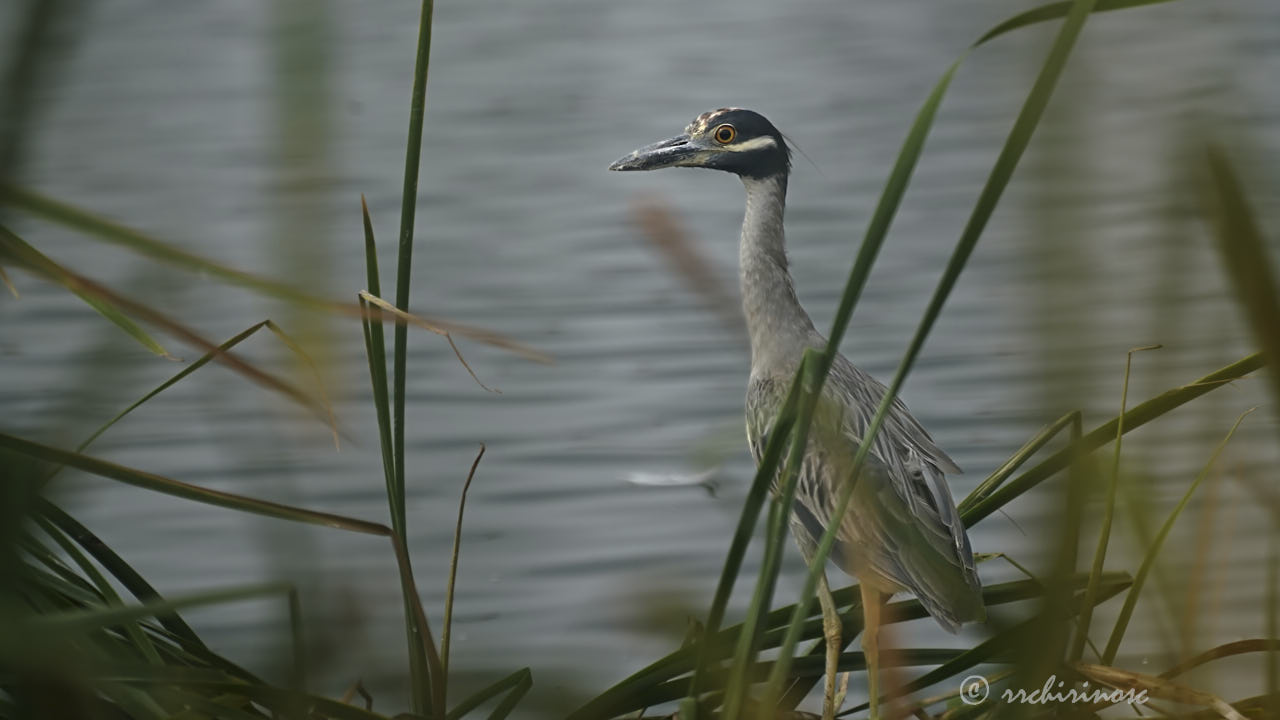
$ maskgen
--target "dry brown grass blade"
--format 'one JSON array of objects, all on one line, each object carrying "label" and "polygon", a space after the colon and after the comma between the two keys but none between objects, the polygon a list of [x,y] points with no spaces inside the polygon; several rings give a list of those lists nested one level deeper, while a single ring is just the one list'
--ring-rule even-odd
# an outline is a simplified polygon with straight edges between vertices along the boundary
[{"label": "dry brown grass blade", "polygon": [[1218,659],[1242,654],[1280,650],[1280,641],[1257,638],[1228,643],[1211,649],[1181,662],[1160,674],[1159,677],[1169,679],[1185,673],[1199,666]]},{"label": "dry brown grass blade", "polygon": [[340,703],[351,705],[357,693],[363,699],[365,709],[372,712],[373,700],[371,695],[363,685],[362,680],[358,679],[349,687],[339,699]]},{"label": "dry brown grass blade", "polygon": [[16,287],[12,282],[5,270],[3,266],[0,266],[0,283],[3,283],[15,299],[20,299],[20,294]]},{"label": "dry brown grass blade", "polygon": [[652,197],[640,197],[631,204],[632,216],[644,236],[667,261],[670,267],[689,288],[704,299],[727,329],[745,338],[745,329],[736,295],[727,288],[714,270],[713,266],[695,246],[687,233],[666,204]]},{"label": "dry brown grass blade", "polygon": [[335,448],[340,450],[340,438],[337,428],[337,420],[327,393],[325,389],[322,374],[312,358],[298,343],[272,320],[266,319],[263,324],[269,330],[298,357],[303,361],[308,368],[314,381],[320,402],[327,412],[334,442]]},{"label": "dry brown grass blade", "polygon": [[1107,666],[1079,663],[1071,666],[1084,677],[1109,687],[1143,693],[1150,697],[1164,699],[1179,703],[1204,707],[1212,709],[1227,720],[1246,720],[1243,716],[1228,703],[1218,696],[1174,683],[1162,677],[1129,671]]},{"label": "dry brown grass blade", "polygon": [[[405,323],[445,337],[456,335],[507,350],[527,359],[544,364],[553,364],[554,360],[550,355],[541,351],[492,331],[428,316],[413,314],[398,309],[394,305],[367,291],[362,290],[357,294],[365,301]],[[386,320],[381,314],[375,315],[370,311],[362,314],[372,320]]]},{"label": "dry brown grass blade", "polygon": [[101,299],[146,322],[163,329],[173,336],[205,353],[211,354],[214,359],[253,382],[283,395],[305,408],[327,425],[336,437],[341,434],[336,422],[333,412],[326,399],[316,400],[291,384],[242,360],[234,354],[221,348],[192,329],[147,305],[125,297],[99,283],[72,271],[56,266],[58,282],[74,292],[81,292]]}]

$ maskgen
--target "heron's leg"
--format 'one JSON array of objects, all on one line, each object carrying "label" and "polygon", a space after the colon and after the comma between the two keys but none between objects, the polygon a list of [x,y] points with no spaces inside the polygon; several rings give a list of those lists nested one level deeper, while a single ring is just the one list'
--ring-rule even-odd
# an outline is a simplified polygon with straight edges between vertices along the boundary
[{"label": "heron's leg", "polygon": [[824,635],[826,643],[823,720],[833,720],[838,707],[836,700],[836,678],[840,653],[843,647],[842,637],[842,625],[837,608],[831,595],[825,572],[819,574],[818,598],[823,612]]},{"label": "heron's leg", "polygon": [[871,720],[877,720],[879,716],[879,652],[878,635],[880,627],[881,603],[881,594],[863,581],[860,585],[864,619],[862,634],[862,642],[867,668],[868,700]]},{"label": "heron's leg", "polygon": [[840,680],[833,703],[835,712],[839,712],[846,698],[851,674],[850,672],[840,673]]}]

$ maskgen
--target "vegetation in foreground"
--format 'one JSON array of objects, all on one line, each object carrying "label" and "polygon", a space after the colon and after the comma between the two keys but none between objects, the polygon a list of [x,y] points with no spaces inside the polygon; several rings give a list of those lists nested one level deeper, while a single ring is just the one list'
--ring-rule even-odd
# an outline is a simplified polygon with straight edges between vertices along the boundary
[{"label": "vegetation in foreground", "polygon": [[[48,497],[45,490],[63,468],[221,508],[385,537],[400,571],[411,696],[408,716],[452,720],[485,711],[491,719],[511,715],[534,681],[530,668],[518,669],[466,698],[450,697],[449,643],[456,550],[438,643],[421,602],[405,542],[405,393],[407,333],[413,325],[443,336],[463,335],[539,360],[544,356],[505,337],[408,313],[415,205],[433,5],[425,0],[422,10],[406,157],[394,302],[383,300],[371,218],[364,212],[367,288],[353,304],[337,303],[185,252],[173,245],[19,186],[4,166],[0,205],[183,269],[203,272],[253,291],[284,298],[309,311],[349,315],[363,326],[391,525],[236,496],[94,458],[88,447],[111,425],[210,362],[218,362],[339,430],[322,392],[244,361],[232,349],[264,328],[308,362],[301,346],[272,321],[260,322],[219,345],[162,312],[50,259],[32,242],[0,225],[0,267],[19,269],[66,288],[152,353],[168,354],[151,333],[157,329],[203,355],[107,422],[71,451],[0,432],[3,501],[0,510],[0,716],[19,718],[381,718],[356,697],[328,698],[308,691],[307,654],[301,649],[297,590],[288,583],[232,588],[186,597],[162,597],[130,565]],[[1203,201],[1217,231],[1223,258],[1262,351],[1127,408],[1127,378],[1118,416],[1089,430],[1079,412],[1067,415],[1035,436],[959,505],[970,528],[1051,478],[1061,476],[1063,523],[1044,540],[1059,550],[1049,575],[987,587],[983,599],[992,610],[1018,603],[1024,620],[992,622],[990,638],[967,650],[898,648],[889,663],[928,670],[888,689],[886,714],[949,718],[1065,714],[1093,718],[1108,705],[1004,704],[1001,688],[1037,688],[1045,677],[1144,692],[1152,700],[1143,712],[1160,717],[1280,717],[1276,548],[1280,530],[1273,530],[1264,620],[1267,635],[1212,648],[1156,675],[1120,667],[1116,661],[1135,609],[1171,528],[1212,469],[1239,423],[1222,429],[1223,440],[1170,515],[1160,520],[1138,567],[1108,571],[1110,529],[1122,486],[1121,449],[1125,434],[1239,378],[1265,368],[1274,407],[1280,407],[1280,299],[1260,229],[1225,151],[1204,142]],[[792,478],[796,461],[784,448],[799,448],[810,429],[814,399],[870,272],[961,57],[940,79],[912,124],[867,230],[839,307],[826,352],[812,354],[798,376],[747,499],[711,606],[689,642],[569,712],[573,720],[615,717],[675,706],[681,717],[781,716],[796,708],[818,681],[822,666],[821,619],[813,599],[821,564],[810,570],[797,605],[773,607],[773,595],[786,536],[787,497],[769,498],[768,481],[779,469]],[[1078,35],[1092,13],[1152,4],[1163,0],[1070,1],[1047,4],[999,24],[975,43],[974,48],[1023,26],[1062,19],[1060,28],[889,388],[894,396],[911,369],[1033,134]],[[294,639],[291,671],[285,681],[267,681],[213,652],[181,617],[186,608],[274,596],[289,606]],[[1182,682],[1187,671],[1223,657],[1258,656],[1266,693],[1229,701]],[[762,512],[764,561],[742,623],[725,627],[726,609]],[[46,20],[40,3],[31,3],[24,59],[35,63]],[[846,619],[845,641],[858,637],[857,586],[834,593]],[[885,621],[896,624],[925,616],[916,600],[892,602]],[[1096,627],[1092,609],[1114,598],[1122,607],[1111,629]],[[1096,539],[1086,534],[1084,507],[1098,497],[1105,515]],[[959,680],[978,674],[997,691],[978,699]],[[862,653],[845,652],[841,670],[864,670]],[[25,86],[16,72],[7,97],[21,99]],[[393,323],[390,362],[383,329]],[[922,698],[930,688],[951,688],[948,694]],[[829,533],[818,551],[824,557],[834,540]]]}]

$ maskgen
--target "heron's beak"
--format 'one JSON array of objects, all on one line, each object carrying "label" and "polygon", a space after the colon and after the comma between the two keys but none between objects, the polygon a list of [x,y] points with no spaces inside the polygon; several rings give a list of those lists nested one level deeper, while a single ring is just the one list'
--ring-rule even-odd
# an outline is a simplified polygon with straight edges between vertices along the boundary
[{"label": "heron's beak", "polygon": [[696,158],[701,154],[702,150],[699,146],[692,144],[688,135],[681,135],[642,147],[619,159],[609,166],[609,170],[624,171],[650,170],[678,166],[697,166]]}]

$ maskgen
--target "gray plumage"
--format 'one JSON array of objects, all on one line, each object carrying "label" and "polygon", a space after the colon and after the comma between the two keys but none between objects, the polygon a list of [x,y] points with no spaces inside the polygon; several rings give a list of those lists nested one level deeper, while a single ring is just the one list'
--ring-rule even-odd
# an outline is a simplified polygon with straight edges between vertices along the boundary
[{"label": "gray plumage", "polygon": [[[824,349],[827,343],[799,303],[788,268],[783,223],[790,155],[782,136],[765,118],[747,110],[724,109],[699,116],[683,135],[641,149],[615,162],[612,169],[627,170],[674,166],[707,167],[735,172],[744,182],[747,200],[740,241],[740,277],[744,313],[751,343],[751,369],[746,398],[746,427],[751,454],[758,464],[773,423],[807,348]],[[945,629],[954,632],[961,623],[984,619],[985,613],[971,549],[944,475],[961,472],[897,398],[864,461],[852,501],[840,525],[831,561],[884,594],[910,590]],[[887,388],[838,354],[827,378],[800,471],[790,529],[808,562],[832,517],[842,484],[849,481],[852,459]]]}]

